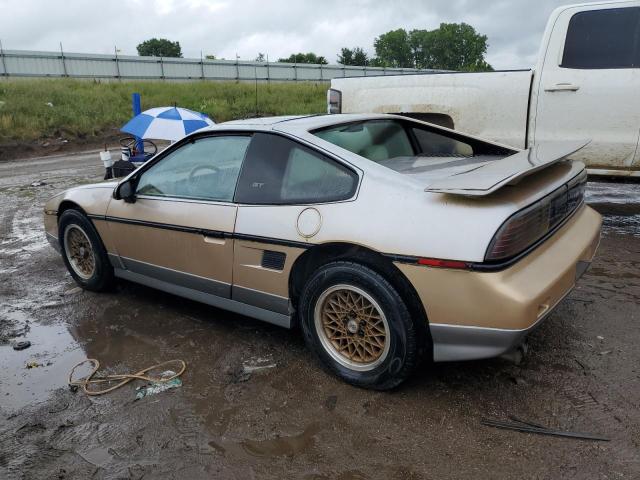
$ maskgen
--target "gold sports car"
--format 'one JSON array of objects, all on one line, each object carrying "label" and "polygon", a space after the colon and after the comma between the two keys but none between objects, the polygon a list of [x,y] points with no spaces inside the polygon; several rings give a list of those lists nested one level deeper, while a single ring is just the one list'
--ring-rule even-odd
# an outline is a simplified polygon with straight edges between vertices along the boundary
[{"label": "gold sports car", "polygon": [[566,158],[584,145],[572,143],[540,144],[522,151],[400,116],[371,114],[265,118],[224,123],[192,134],[166,149],[121,181],[80,186],[58,194],[46,202],[44,220],[48,239],[59,249],[72,277],[84,288],[97,291],[109,288],[117,277],[289,328],[299,326],[309,347],[327,368],[348,382],[365,388],[386,389],[400,384],[424,361],[472,360],[497,356],[517,348],[573,287],[592,260],[600,239],[601,216],[583,203],[586,175],[584,166]]}]

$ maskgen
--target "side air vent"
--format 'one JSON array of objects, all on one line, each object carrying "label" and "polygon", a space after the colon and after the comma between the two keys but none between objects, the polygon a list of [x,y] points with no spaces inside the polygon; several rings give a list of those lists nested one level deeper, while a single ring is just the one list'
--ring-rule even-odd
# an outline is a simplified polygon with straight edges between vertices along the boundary
[{"label": "side air vent", "polygon": [[277,270],[283,270],[285,263],[286,258],[286,254],[282,252],[265,250],[263,253],[261,265],[264,268],[272,269]]}]

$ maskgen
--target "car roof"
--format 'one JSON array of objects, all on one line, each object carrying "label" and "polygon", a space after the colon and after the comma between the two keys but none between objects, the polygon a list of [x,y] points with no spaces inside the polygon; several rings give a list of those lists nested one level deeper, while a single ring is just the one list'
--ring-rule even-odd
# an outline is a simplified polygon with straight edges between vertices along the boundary
[{"label": "car roof", "polygon": [[216,125],[258,125],[265,126],[272,125],[277,123],[295,120],[309,116],[307,115],[290,115],[288,116],[280,116],[260,117],[243,119],[228,121]]},{"label": "car roof", "polygon": [[230,127],[234,129],[273,130],[292,133],[304,131],[308,131],[324,127],[357,121],[387,118],[399,118],[395,115],[385,114],[325,114],[317,115],[279,116],[265,117],[236,120],[221,123],[198,131],[200,132],[209,130],[213,131],[226,129]]}]

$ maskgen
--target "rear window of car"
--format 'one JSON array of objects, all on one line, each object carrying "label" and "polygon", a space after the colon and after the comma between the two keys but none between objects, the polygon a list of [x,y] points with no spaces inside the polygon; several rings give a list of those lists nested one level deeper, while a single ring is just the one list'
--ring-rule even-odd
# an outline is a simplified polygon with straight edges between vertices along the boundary
[{"label": "rear window of car", "polygon": [[562,60],[560,67],[578,69],[599,69],[640,68],[640,7],[627,7],[579,12],[572,16],[569,23]]},{"label": "rear window of car", "polygon": [[311,131],[315,136],[390,169],[407,175],[422,174],[453,166],[465,168],[471,165],[484,162],[515,153],[515,151],[495,145],[454,132],[443,130],[435,126],[408,120],[394,119],[375,119],[342,124]]},{"label": "rear window of car", "polygon": [[377,163],[388,164],[390,159],[421,156],[419,157],[469,157],[474,155],[474,149],[472,145],[439,132],[432,128],[411,122],[405,122],[393,119],[381,120],[376,119],[331,127],[314,131],[313,134],[324,140]]}]

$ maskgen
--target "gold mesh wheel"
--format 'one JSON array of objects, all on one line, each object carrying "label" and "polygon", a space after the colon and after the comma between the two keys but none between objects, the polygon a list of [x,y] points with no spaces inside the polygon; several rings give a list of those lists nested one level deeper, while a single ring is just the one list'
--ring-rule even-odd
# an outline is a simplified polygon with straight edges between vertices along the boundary
[{"label": "gold mesh wheel", "polygon": [[80,277],[85,280],[89,279],[94,275],[96,264],[94,253],[90,240],[84,231],[78,225],[72,224],[66,228],[64,235],[64,247],[66,256],[74,272]]},{"label": "gold mesh wheel", "polygon": [[362,289],[349,285],[336,285],[322,292],[316,303],[314,314],[314,321],[317,334],[324,348],[337,362],[350,369],[360,371],[370,370],[382,363],[388,354],[389,346],[389,327],[384,313],[374,298]]}]

